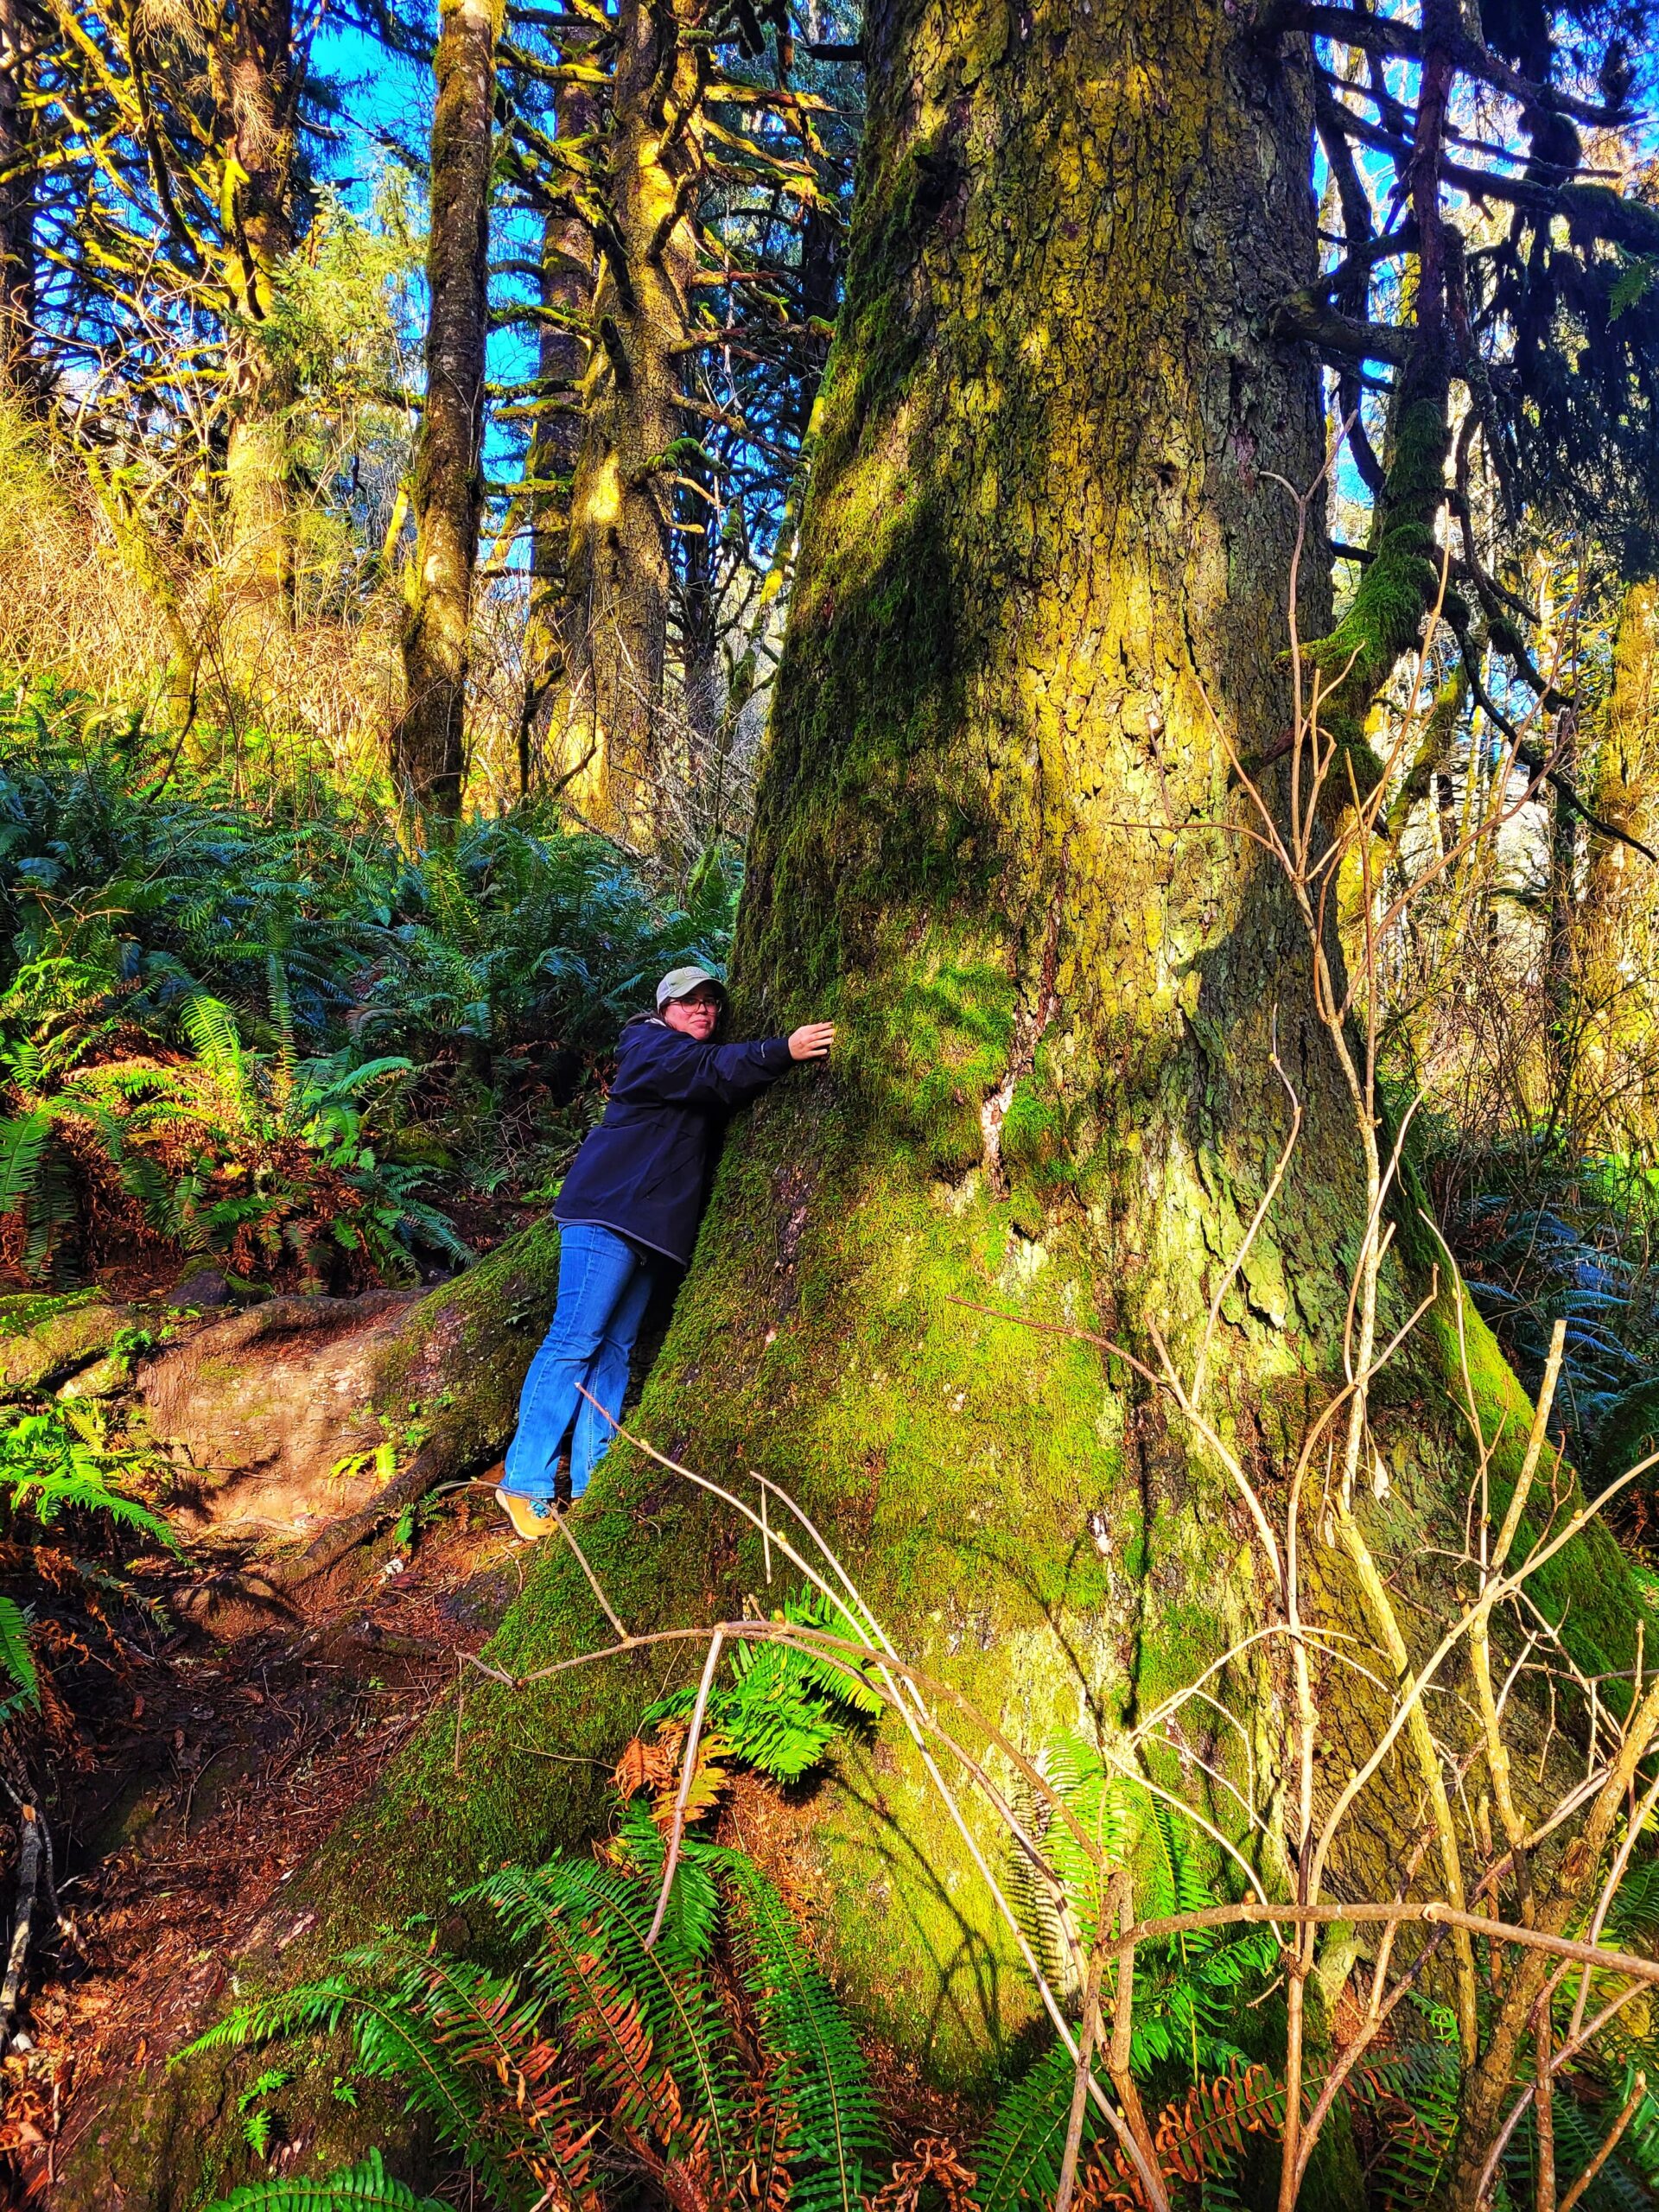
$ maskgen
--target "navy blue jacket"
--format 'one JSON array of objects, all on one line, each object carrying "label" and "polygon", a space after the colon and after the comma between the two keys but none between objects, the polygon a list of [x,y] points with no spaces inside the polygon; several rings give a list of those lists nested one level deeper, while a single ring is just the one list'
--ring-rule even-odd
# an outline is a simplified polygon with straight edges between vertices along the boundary
[{"label": "navy blue jacket", "polygon": [[563,1222],[598,1224],[683,1266],[690,1260],[704,1200],[715,1147],[729,1110],[779,1078],[791,1065],[787,1039],[780,1036],[753,1042],[718,1045],[697,1041],[653,1015],[639,1015],[625,1026],[619,1046],[616,1071],[602,1121],[585,1139],[554,1205],[555,1217]]}]

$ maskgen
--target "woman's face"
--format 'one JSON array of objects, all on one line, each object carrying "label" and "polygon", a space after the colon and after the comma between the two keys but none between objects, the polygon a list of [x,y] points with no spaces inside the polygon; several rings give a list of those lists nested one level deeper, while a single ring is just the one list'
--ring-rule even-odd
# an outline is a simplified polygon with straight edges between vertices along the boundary
[{"label": "woman's face", "polygon": [[700,1041],[706,1041],[713,1033],[721,1014],[719,995],[709,986],[701,986],[685,997],[668,1001],[662,1009],[662,1017],[668,1026]]}]

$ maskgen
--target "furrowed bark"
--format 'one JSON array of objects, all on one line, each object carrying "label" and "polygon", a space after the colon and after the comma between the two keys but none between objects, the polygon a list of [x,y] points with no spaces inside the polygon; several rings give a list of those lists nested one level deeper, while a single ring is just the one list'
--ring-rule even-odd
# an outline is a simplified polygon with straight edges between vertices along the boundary
[{"label": "furrowed bark", "polygon": [[698,0],[623,0],[618,21],[607,184],[609,221],[602,233],[594,311],[596,338],[584,384],[584,434],[572,493],[563,630],[568,690],[561,718],[550,734],[549,774],[582,817],[625,837],[648,837],[654,822],[657,758],[670,596],[668,532],[676,461],[671,449],[685,428],[680,398],[696,257],[694,207],[702,167],[702,111],[708,48],[686,39],[702,18]]},{"label": "furrowed bark", "polygon": [[445,0],[435,63],[436,97],[432,134],[426,394],[413,477],[416,543],[403,642],[406,699],[392,735],[391,767],[402,799],[410,810],[442,821],[459,815],[465,766],[465,709],[472,595],[482,500],[481,449],[487,327],[487,239],[496,46],[501,22],[500,0]]}]

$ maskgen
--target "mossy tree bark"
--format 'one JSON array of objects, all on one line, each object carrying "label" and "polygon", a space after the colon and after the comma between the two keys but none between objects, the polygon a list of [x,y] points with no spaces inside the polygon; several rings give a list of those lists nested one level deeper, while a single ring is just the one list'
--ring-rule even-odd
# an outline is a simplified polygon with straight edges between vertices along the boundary
[{"label": "mossy tree bark", "polygon": [[695,199],[703,171],[702,113],[709,47],[690,37],[701,22],[700,0],[624,0],[618,16],[607,186],[607,219],[599,232],[600,265],[593,307],[596,337],[584,387],[583,438],[572,494],[563,629],[567,685],[563,713],[550,736],[550,773],[584,817],[624,836],[651,832],[670,603],[669,534],[677,442],[685,429],[683,389],[696,263]]},{"label": "mossy tree bark", "polygon": [[425,401],[416,451],[412,495],[417,539],[403,644],[407,698],[392,734],[392,771],[402,797],[410,810],[441,820],[459,815],[465,766],[464,741],[469,627],[482,499],[482,442],[487,328],[487,245],[496,49],[501,22],[501,0],[443,0],[435,65],[436,95],[431,139],[431,205],[428,259],[429,305]]},{"label": "mossy tree bark", "polygon": [[[571,506],[570,490],[583,441],[580,390],[590,356],[595,253],[593,225],[571,189],[555,197],[543,216],[539,292],[542,319],[538,334],[538,416],[525,472],[532,480],[531,594],[524,643],[524,687],[520,745],[521,787],[531,788],[550,727],[563,725],[564,649]],[[558,93],[558,130],[561,142],[586,141],[599,125],[599,102],[591,86],[569,82]]]}]

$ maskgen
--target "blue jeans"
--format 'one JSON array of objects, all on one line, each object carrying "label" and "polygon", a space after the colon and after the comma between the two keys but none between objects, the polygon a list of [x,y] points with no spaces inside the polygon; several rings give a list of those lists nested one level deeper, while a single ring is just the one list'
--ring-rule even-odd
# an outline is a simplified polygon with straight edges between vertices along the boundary
[{"label": "blue jeans", "polygon": [[552,1500],[558,1459],[568,1436],[571,1440],[572,1497],[582,1496],[592,1469],[607,1450],[613,1433],[612,1426],[580,1393],[579,1385],[619,1421],[628,1380],[630,1357],[653,1287],[653,1271],[620,1236],[596,1224],[573,1224],[562,1228],[558,1287],[553,1321],[527,1372],[521,1394],[518,1428],[506,1454],[504,1488],[534,1499]]}]

